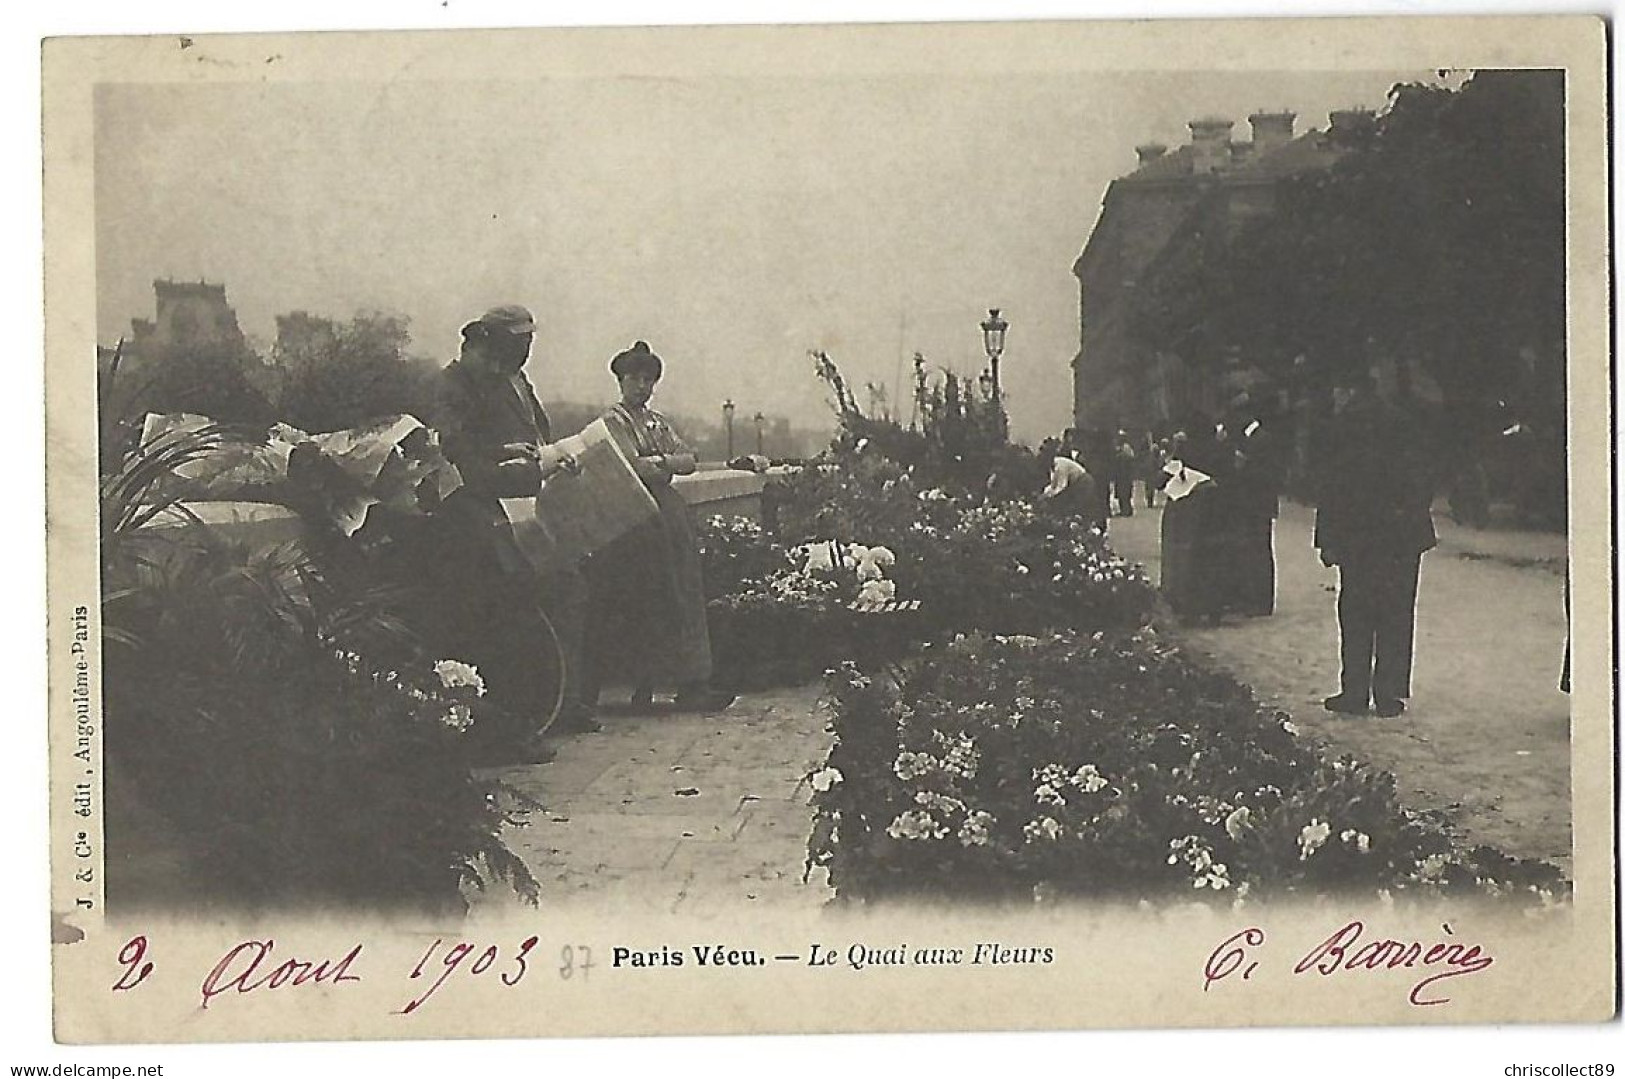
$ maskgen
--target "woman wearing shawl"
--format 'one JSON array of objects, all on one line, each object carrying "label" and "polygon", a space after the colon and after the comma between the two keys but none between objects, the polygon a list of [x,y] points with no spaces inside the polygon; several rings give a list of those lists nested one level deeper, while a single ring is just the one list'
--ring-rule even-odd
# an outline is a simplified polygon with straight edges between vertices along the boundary
[{"label": "woman wearing shawl", "polygon": [[610,434],[658,504],[659,516],[636,528],[593,556],[589,571],[591,594],[590,652],[595,687],[610,679],[631,683],[633,707],[648,707],[655,686],[676,689],[679,710],[702,711],[723,708],[734,698],[709,690],[712,665],[700,555],[688,505],[672,484],[672,476],[692,474],[697,460],[667,419],[647,405],[663,372],[663,363],[643,340],[615,356],[609,368],[620,384],[621,400],[602,415]]},{"label": "woman wearing shawl", "polygon": [[1191,434],[1176,432],[1164,471],[1163,493],[1168,497],[1161,523],[1161,591],[1175,614],[1199,624],[1216,624],[1222,608],[1218,560],[1221,523],[1218,473],[1219,447],[1212,424],[1201,420],[1190,425]]}]

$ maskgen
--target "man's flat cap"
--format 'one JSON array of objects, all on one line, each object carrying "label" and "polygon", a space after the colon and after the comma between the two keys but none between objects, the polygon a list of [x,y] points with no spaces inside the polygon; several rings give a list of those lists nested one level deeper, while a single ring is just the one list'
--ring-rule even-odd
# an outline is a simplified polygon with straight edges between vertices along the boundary
[{"label": "man's flat cap", "polygon": [[532,313],[526,307],[519,305],[501,305],[490,308],[477,320],[491,331],[514,334],[532,334],[537,330]]}]

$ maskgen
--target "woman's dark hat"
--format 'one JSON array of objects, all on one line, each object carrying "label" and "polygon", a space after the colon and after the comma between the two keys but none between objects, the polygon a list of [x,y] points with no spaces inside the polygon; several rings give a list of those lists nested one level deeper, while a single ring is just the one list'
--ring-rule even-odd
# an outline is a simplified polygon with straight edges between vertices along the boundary
[{"label": "woman's dark hat", "polygon": [[638,340],[630,348],[617,353],[610,363],[610,371],[619,378],[634,373],[652,373],[657,379],[662,375],[663,365],[660,357],[652,352],[646,341]]}]

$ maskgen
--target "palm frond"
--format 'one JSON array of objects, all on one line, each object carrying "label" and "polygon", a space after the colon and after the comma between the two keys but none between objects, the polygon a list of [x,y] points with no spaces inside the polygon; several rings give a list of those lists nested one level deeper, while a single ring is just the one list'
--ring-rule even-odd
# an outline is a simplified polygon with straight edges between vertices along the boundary
[{"label": "palm frond", "polygon": [[185,484],[178,473],[181,468],[218,450],[228,440],[228,430],[221,425],[210,424],[197,430],[169,432],[139,446],[122,458],[117,467],[101,481],[100,502],[104,560],[117,554],[123,542],[138,530],[167,512],[197,519],[180,504],[185,495]]}]

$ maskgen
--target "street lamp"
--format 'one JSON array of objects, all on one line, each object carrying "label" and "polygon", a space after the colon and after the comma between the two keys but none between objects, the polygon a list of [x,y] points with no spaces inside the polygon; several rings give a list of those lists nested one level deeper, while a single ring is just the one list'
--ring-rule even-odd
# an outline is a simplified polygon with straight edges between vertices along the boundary
[{"label": "street lamp", "polygon": [[759,411],[753,417],[756,429],[756,451],[758,456],[765,456],[764,445],[764,429],[765,417],[763,413]]},{"label": "street lamp", "polygon": [[1009,324],[1006,320],[1002,319],[998,308],[989,308],[989,318],[979,324],[984,336],[984,345],[990,364],[992,395],[996,401],[1000,396],[999,361],[1004,349],[1005,339]]},{"label": "street lamp", "polygon": [[722,407],[725,419],[726,441],[726,449],[725,460],[732,461],[734,454],[734,440],[733,423],[736,404],[729,398],[724,401]]}]

